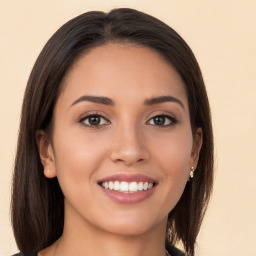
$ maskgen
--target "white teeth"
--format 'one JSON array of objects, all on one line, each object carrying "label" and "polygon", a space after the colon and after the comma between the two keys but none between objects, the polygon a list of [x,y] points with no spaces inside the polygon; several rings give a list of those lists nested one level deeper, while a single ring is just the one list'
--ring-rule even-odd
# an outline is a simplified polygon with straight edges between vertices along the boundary
[{"label": "white teeth", "polygon": [[138,187],[136,182],[131,182],[129,185],[129,192],[136,192],[137,191],[137,187]]},{"label": "white teeth", "polygon": [[114,190],[119,191],[119,186],[120,188],[119,184],[118,180],[117,182],[116,180],[114,183]]},{"label": "white teeth", "polygon": [[[111,190],[113,190],[114,186],[113,182],[110,181],[108,184],[108,188]],[[106,181],[106,183],[107,183],[107,182]]]},{"label": "white teeth", "polygon": [[138,185],[138,190],[141,191],[143,190],[143,182],[139,182]]},{"label": "white teeth", "polygon": [[121,182],[120,185],[120,191],[123,192],[127,192],[129,187],[129,186],[128,182]]},{"label": "white teeth", "polygon": [[131,182],[121,181],[122,182],[116,181],[110,181],[108,182],[102,182],[101,186],[107,189],[112,190],[118,191],[126,193],[131,192],[129,193],[136,192],[150,189],[153,187],[153,183],[149,182],[145,182],[139,181],[141,182],[134,182],[136,181]]},{"label": "white teeth", "polygon": [[145,182],[143,186],[143,189],[146,190],[147,190],[148,186],[148,182]]}]

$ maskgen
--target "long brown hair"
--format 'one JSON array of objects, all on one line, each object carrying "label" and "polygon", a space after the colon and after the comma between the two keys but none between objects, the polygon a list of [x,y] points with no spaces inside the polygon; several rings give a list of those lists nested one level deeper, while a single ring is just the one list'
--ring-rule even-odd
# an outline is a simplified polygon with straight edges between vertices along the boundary
[{"label": "long brown hair", "polygon": [[63,79],[68,70],[81,54],[91,48],[111,42],[128,42],[152,48],[162,55],[176,70],[184,80],[189,105],[191,128],[193,133],[197,127],[201,127],[203,131],[203,144],[201,150],[196,174],[193,180],[187,183],[183,194],[177,205],[169,214],[167,234],[169,244],[174,244],[181,239],[186,255],[193,256],[196,238],[211,194],[213,182],[213,139],[210,109],[205,87],[199,66],[191,50],[182,38],[171,28],[164,23],[153,17],[144,13],[131,9],[122,8],[113,10],[108,13],[98,12],[91,12],[85,13],[71,20],[62,26],[50,39],[41,52],[34,66],[28,81],[24,97],[14,171],[12,198],[12,221],[15,238],[19,249],[24,252],[38,251],[50,245],[62,235],[64,220],[64,198],[57,179],[45,179],[43,172],[43,167],[40,161],[35,138],[36,131],[42,129],[49,132],[56,101],[60,92]]}]

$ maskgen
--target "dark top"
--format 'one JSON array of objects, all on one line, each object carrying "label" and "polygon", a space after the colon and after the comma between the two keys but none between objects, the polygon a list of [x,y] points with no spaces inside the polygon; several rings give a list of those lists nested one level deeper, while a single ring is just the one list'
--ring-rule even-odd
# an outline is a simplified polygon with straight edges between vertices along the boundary
[{"label": "dark top", "polygon": [[[185,254],[176,248],[172,246],[167,246],[167,249],[171,256],[185,256]],[[19,253],[11,256],[37,256],[37,253],[30,253],[26,254],[22,253]]]}]

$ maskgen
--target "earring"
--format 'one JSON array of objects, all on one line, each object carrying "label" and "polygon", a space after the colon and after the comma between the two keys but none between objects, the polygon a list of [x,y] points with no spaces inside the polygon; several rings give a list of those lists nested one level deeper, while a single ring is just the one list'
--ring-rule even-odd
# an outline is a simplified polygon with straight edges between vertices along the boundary
[{"label": "earring", "polygon": [[193,165],[191,168],[190,175],[191,180],[194,176],[194,170],[195,172]]}]

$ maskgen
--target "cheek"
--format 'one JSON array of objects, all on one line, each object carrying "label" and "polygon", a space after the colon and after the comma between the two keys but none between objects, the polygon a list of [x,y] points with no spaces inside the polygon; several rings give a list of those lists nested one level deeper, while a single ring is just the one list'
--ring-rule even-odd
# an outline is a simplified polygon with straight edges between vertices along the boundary
[{"label": "cheek", "polygon": [[[88,136],[82,136],[81,134],[75,133],[71,135],[67,132],[64,133],[58,132],[55,137],[54,143],[55,159],[55,166],[58,179],[64,193],[65,195],[65,190],[69,190],[73,189],[78,188],[81,183],[82,189],[84,192],[95,180],[94,175],[96,171],[99,167],[103,160],[107,151],[107,144],[99,140],[94,140]],[[87,183],[87,185],[82,185]]]},{"label": "cheek", "polygon": [[188,132],[184,133],[176,133],[175,136],[170,136],[168,140],[164,139],[161,141],[158,140],[158,144],[160,142],[161,146],[159,146],[157,150],[154,150],[154,157],[162,174],[162,183],[165,185],[164,188],[165,199],[167,197],[171,205],[169,209],[172,209],[178,201],[182,194],[189,177],[190,166],[191,154],[193,142],[192,133]]},{"label": "cheek", "polygon": [[191,158],[192,147],[193,145],[193,140],[192,133],[188,127],[187,129],[181,130],[168,136],[160,138],[158,136],[157,141],[160,147],[155,148],[154,152],[157,157],[163,168],[167,173],[171,172],[172,173],[178,172],[177,175],[182,174],[182,171],[188,171]]},{"label": "cheek", "polygon": [[83,131],[81,132],[69,132],[67,131],[62,133],[58,132],[55,137],[54,144],[57,165],[64,165],[65,168],[68,167],[72,169],[79,169],[80,166],[83,170],[86,166],[90,166],[90,164],[94,164],[98,162],[98,158],[101,158],[106,151],[107,143],[104,143],[104,140],[96,140],[91,136],[86,135]]}]

